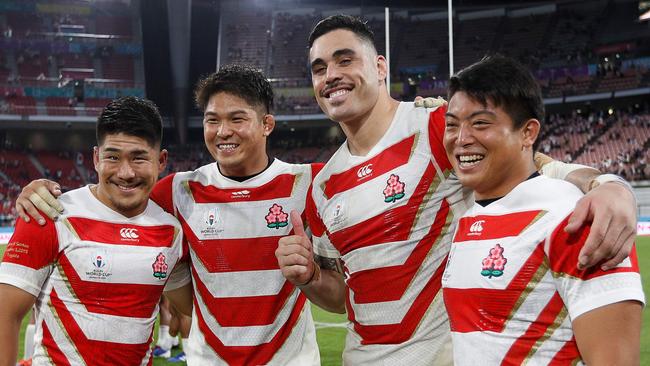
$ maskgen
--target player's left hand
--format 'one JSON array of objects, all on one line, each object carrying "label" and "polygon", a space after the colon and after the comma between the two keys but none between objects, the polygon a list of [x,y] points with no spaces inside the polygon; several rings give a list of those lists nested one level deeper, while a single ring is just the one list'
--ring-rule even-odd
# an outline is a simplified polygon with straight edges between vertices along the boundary
[{"label": "player's left hand", "polygon": [[633,193],[627,188],[619,183],[609,182],[598,186],[586,194],[578,203],[565,229],[569,233],[575,233],[583,224],[592,222],[590,233],[580,253],[578,267],[580,269],[588,268],[605,260],[600,269],[606,270],[610,269],[621,263],[631,252],[636,234],[636,203]]},{"label": "player's left hand", "polygon": [[441,97],[437,97],[437,98],[430,97],[424,98],[420,96],[416,96],[414,100],[415,107],[433,108],[438,107],[443,105],[447,105],[447,101]]}]

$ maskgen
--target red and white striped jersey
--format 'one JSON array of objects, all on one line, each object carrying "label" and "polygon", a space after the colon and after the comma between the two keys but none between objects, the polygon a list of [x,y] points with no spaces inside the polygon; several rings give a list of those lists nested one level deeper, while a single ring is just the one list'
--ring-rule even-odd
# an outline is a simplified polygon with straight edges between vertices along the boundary
[{"label": "red and white striped jersey", "polygon": [[0,269],[0,282],[18,287],[37,297],[35,347],[32,365],[151,365],[150,344],[160,298],[166,283],[182,252],[181,228],[177,220],[150,201],[143,213],[128,219],[104,205],[93,195],[87,186],[62,194],[59,200],[66,210],[56,223],[48,219],[45,227],[18,220],[15,232],[8,245]]},{"label": "red and white striped jersey", "polygon": [[194,291],[194,310],[190,341],[197,346],[196,356],[188,359],[189,365],[259,365],[264,364],[287,365],[318,365],[320,361],[312,316],[304,295],[282,276],[275,254],[279,239],[294,232],[289,217],[290,210],[304,211],[306,199],[313,176],[321,165],[289,164],[276,159],[265,171],[243,182],[239,182],[222,176],[215,162],[191,172],[178,173],[160,180],[151,197],[170,212],[174,212],[181,222],[189,250]]},{"label": "red and white striped jersey", "polygon": [[575,186],[565,181],[539,176],[522,182],[504,197],[484,207],[476,204],[460,219],[443,279],[444,300],[449,314],[453,339],[454,361],[456,365],[497,364],[518,365],[524,363],[536,365],[567,365],[582,364],[570,322],[586,312],[610,304],[626,300],[644,301],[637,260],[635,252],[615,269],[605,272],[596,267],[586,270],[577,270],[578,255],[589,233],[589,227],[583,228],[579,234],[569,235],[563,231],[569,216],[582,194]]},{"label": "red and white striped jersey", "polygon": [[451,362],[449,325],[441,294],[441,279],[450,245],[453,218],[463,213],[471,204],[471,195],[466,195],[457,179],[450,176],[451,168],[442,144],[445,109],[414,108],[413,103],[400,103],[389,129],[366,156],[353,156],[344,143],[315,178],[307,217],[314,236],[314,253],[323,257],[342,259],[348,291],[346,307],[350,324],[343,357],[344,364],[411,365],[446,364]]}]

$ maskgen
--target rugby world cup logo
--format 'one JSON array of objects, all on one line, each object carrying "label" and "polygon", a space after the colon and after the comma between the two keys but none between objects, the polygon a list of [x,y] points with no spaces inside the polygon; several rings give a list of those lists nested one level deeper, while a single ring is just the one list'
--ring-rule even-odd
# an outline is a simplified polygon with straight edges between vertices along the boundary
[{"label": "rugby world cup logo", "polygon": [[205,215],[205,223],[210,227],[214,226],[217,220],[216,209],[213,208],[213,209],[208,210]]},{"label": "rugby world cup logo", "polygon": [[106,263],[105,257],[100,254],[98,254],[93,258],[92,263],[94,267],[100,269],[104,267],[105,267]]}]

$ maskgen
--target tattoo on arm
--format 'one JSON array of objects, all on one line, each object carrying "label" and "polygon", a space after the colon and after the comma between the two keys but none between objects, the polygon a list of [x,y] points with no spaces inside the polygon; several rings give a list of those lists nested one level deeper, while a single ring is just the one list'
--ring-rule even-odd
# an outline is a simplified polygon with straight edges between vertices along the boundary
[{"label": "tattoo on arm", "polygon": [[314,254],[314,258],[315,262],[319,265],[322,270],[329,270],[337,272],[343,274],[343,269],[341,260],[337,258],[330,258],[324,257]]}]

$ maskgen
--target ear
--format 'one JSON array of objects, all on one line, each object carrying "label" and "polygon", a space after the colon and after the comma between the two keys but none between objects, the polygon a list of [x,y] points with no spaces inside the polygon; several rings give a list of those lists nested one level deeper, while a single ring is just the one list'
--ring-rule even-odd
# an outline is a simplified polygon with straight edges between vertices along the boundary
[{"label": "ear", "polygon": [[159,164],[159,173],[165,172],[164,171],[165,169],[167,164],[168,158],[168,152],[166,149],[162,149],[160,152],[158,164]]},{"label": "ear", "polygon": [[99,150],[98,146],[94,146],[93,149],[93,161],[94,167],[96,172],[99,173],[98,164],[99,166]]},{"label": "ear", "polygon": [[388,65],[387,61],[385,57],[379,54],[376,58],[376,63],[378,71],[378,79],[381,81],[385,81],[387,77],[388,71]]},{"label": "ear", "polygon": [[263,134],[266,138],[267,137],[271,134],[275,126],[275,120],[273,115],[269,114],[265,114],[262,121],[263,127]]},{"label": "ear", "polygon": [[527,149],[532,149],[533,146],[538,137],[540,130],[541,126],[540,122],[536,119],[528,119],[523,125],[521,129],[522,137],[522,148]]}]

